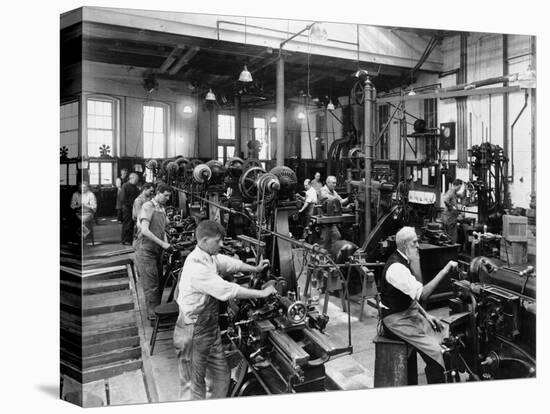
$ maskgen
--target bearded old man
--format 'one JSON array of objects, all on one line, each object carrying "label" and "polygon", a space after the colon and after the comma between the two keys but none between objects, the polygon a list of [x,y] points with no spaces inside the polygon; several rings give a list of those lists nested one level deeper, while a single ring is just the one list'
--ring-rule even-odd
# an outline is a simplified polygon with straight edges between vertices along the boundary
[{"label": "bearded old man", "polygon": [[444,326],[439,319],[427,313],[418,302],[427,300],[441,281],[458,267],[458,263],[450,260],[445,266],[430,282],[424,285],[413,276],[412,268],[418,275],[419,267],[418,240],[414,227],[404,227],[396,233],[396,240],[397,250],[386,262],[380,283],[381,309],[382,323],[388,336],[395,336],[408,343],[418,351],[426,364],[425,372],[428,384],[445,382],[445,364],[443,358],[441,343],[444,336]]}]

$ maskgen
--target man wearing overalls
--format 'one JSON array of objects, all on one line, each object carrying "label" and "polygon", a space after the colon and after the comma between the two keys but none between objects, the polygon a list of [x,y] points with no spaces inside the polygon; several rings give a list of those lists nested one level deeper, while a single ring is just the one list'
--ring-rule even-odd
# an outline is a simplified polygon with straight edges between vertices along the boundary
[{"label": "man wearing overalls", "polygon": [[137,270],[143,287],[147,306],[148,319],[153,322],[155,317],[154,310],[156,306],[160,305],[162,292],[160,292],[159,286],[162,273],[162,255],[164,249],[170,249],[171,245],[167,241],[165,230],[167,219],[164,206],[169,199],[171,194],[171,188],[166,185],[162,184],[157,186],[155,198],[143,204],[139,217],[138,235],[134,243]]},{"label": "man wearing overalls", "polygon": [[182,398],[189,398],[188,391],[191,399],[205,399],[206,395],[205,377],[207,370],[211,381],[212,398],[222,398],[227,396],[230,380],[230,370],[224,355],[218,319],[218,302],[236,298],[240,299],[265,298],[277,292],[272,285],[261,290],[249,289],[224,280],[219,274],[242,272],[261,272],[270,262],[264,259],[258,266],[251,266],[239,260],[219,253],[223,241],[224,229],[218,222],[206,220],[200,223],[196,230],[197,247],[189,254],[183,267],[178,286],[177,302],[179,306],[179,315],[174,332],[174,343],[178,357]]}]

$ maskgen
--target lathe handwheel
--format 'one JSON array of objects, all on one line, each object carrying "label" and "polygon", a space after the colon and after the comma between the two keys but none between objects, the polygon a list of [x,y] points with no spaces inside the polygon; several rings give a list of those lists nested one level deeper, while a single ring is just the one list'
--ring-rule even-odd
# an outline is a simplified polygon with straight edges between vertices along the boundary
[{"label": "lathe handwheel", "polygon": [[305,320],[305,318],[307,314],[307,310],[305,304],[301,302],[297,301],[297,302],[292,303],[289,307],[287,311],[287,316],[292,323],[299,323]]}]

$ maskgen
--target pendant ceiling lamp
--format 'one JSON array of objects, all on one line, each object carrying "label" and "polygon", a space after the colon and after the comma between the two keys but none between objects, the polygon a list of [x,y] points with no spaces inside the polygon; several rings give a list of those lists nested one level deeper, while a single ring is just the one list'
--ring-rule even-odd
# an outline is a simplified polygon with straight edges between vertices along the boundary
[{"label": "pendant ceiling lamp", "polygon": [[205,99],[207,101],[216,101],[216,97],[212,90],[213,89],[209,89],[208,93],[206,94]]},{"label": "pendant ceiling lamp", "polygon": [[[246,64],[245,64],[243,69],[240,74],[239,79],[240,82],[249,83],[253,81],[252,75],[251,74],[248,70]],[[245,48],[246,50],[247,38],[247,26],[246,15],[245,17]]]},{"label": "pendant ceiling lamp", "polygon": [[315,40],[315,41],[324,42],[328,40],[328,35],[327,30],[324,25],[320,22],[316,22],[311,26],[310,30],[310,34],[311,38]]}]

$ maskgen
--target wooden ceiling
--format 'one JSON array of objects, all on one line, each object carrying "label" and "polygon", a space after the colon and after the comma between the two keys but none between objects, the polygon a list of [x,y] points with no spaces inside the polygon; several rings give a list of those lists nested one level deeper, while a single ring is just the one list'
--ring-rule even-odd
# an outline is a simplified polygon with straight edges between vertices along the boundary
[{"label": "wooden ceiling", "polygon": [[[142,68],[144,76],[153,76],[159,84],[162,80],[181,81],[201,92],[213,88],[218,96],[223,96],[230,106],[236,93],[240,94],[243,107],[274,105],[276,84],[276,64],[279,51],[259,46],[188,36],[97,23],[83,22],[61,30],[61,65],[63,69],[82,60]],[[380,92],[403,85],[404,79],[410,80],[410,69],[375,64],[330,57],[283,51],[285,58],[285,93],[287,98],[302,96],[309,87],[311,97],[324,100],[330,95],[334,102],[337,96],[348,96],[353,85],[358,80],[352,76],[359,67],[378,74],[372,81]],[[255,79],[253,84],[248,86],[236,81],[245,63]]]}]

